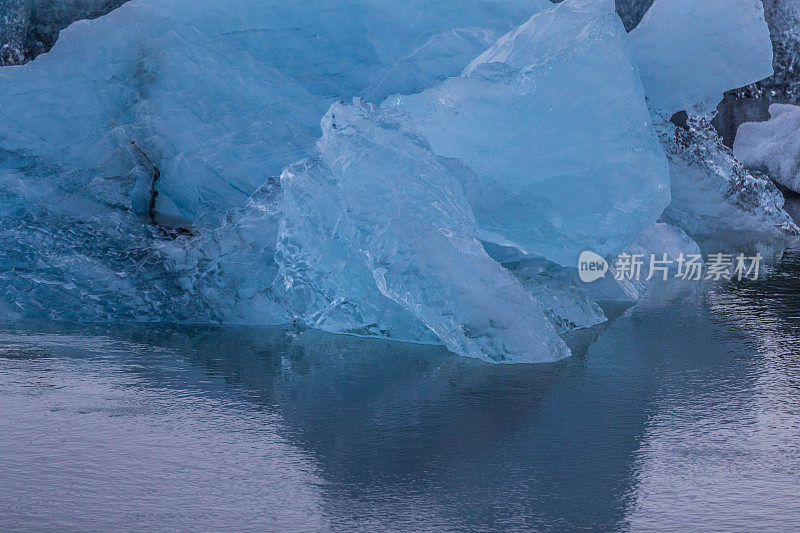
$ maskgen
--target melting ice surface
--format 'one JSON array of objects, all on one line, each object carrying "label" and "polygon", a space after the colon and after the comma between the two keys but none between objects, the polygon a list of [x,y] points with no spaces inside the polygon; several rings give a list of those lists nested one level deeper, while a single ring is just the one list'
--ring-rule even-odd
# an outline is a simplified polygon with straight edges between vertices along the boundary
[{"label": "melting ice surface", "polygon": [[[626,35],[611,0],[568,0],[555,6],[544,0],[482,0],[471,2],[344,2],[301,9],[293,3],[134,0],[98,20],[73,23],[50,52],[25,65],[0,70],[0,317],[198,323],[279,324],[294,321],[333,332],[445,345],[454,352],[491,361],[551,361],[570,353],[558,334],[605,320],[593,294],[571,281],[577,254],[588,247],[609,256],[625,249],[693,249],[733,228],[746,230],[749,242],[788,241],[798,233],[772,183],[749,173],[711,136],[703,137],[703,115],[722,92],[770,74],[770,40],[758,1],[726,0],[724,10],[701,0],[657,1],[633,34]],[[682,134],[666,120],[681,107],[691,112],[691,128]],[[611,287],[601,292],[635,300],[647,287]],[[685,63],[681,46],[689,42],[701,52]],[[667,38],[675,25],[682,27],[682,40]]]}]

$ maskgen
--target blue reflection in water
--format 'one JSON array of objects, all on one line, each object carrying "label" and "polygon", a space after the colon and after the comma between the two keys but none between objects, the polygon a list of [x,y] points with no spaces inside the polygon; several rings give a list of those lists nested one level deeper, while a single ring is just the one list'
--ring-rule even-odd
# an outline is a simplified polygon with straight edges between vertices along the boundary
[{"label": "blue reflection in water", "polygon": [[604,326],[571,340],[579,356],[550,365],[494,366],[452,356],[439,347],[414,346],[284,329],[211,328],[32,324],[5,327],[0,339],[0,529],[143,527],[253,528],[306,530],[351,529],[527,530],[576,528],[641,530],[691,528],[702,522],[707,530],[761,527],[790,531],[800,520],[796,497],[800,482],[800,257],[791,254],[768,280],[714,287],[704,293],[654,295]]}]

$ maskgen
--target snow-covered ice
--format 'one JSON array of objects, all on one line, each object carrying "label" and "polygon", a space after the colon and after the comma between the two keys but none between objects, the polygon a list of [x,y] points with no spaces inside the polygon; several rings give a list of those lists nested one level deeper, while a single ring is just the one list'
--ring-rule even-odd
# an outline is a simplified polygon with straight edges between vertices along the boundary
[{"label": "snow-covered ice", "polygon": [[739,127],[734,145],[734,154],[745,166],[765,173],[776,182],[796,192],[800,192],[800,106],[788,104],[772,104],[769,109],[771,117],[769,121],[744,123]]}]

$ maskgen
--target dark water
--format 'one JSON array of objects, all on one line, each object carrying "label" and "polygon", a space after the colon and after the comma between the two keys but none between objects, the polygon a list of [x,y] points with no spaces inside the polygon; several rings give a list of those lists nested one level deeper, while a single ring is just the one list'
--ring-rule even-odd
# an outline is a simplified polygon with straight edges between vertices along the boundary
[{"label": "dark water", "polygon": [[451,356],[439,348],[401,345],[283,329],[97,327],[38,324],[5,327],[0,334],[0,530],[143,528],[301,530],[612,530],[796,530],[800,516],[800,255],[791,255],[767,281],[718,286],[700,295],[653,296],[592,334],[597,340],[573,358],[551,365],[493,366]]}]

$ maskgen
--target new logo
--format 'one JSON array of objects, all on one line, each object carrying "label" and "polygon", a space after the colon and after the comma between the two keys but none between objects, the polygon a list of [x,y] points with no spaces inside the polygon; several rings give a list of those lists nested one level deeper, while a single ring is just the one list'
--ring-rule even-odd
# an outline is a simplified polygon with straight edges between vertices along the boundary
[{"label": "new logo", "polygon": [[595,281],[600,278],[604,277],[609,267],[607,262],[603,257],[596,253],[591,251],[585,251],[580,254],[578,264],[578,272],[580,280],[586,283],[590,283]]}]

